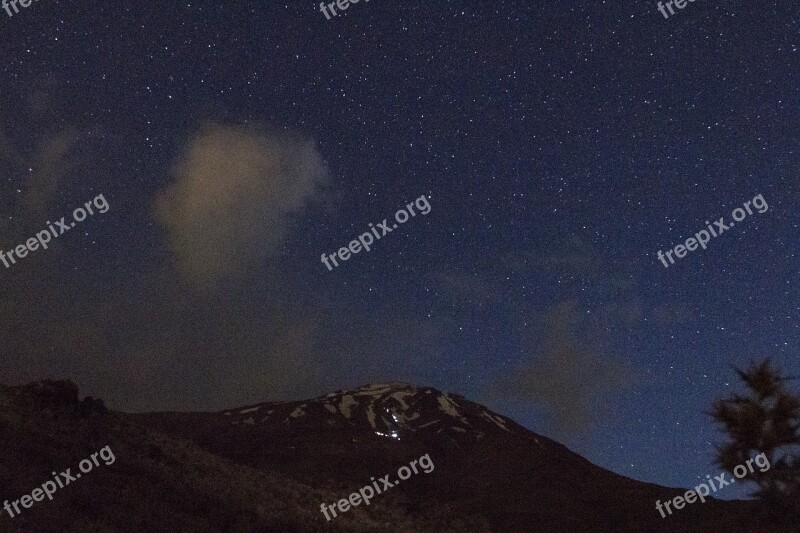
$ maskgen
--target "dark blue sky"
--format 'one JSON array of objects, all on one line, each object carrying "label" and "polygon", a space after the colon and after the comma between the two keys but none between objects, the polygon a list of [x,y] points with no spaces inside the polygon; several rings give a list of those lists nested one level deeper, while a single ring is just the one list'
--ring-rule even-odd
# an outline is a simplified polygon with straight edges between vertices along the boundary
[{"label": "dark blue sky", "polygon": [[[101,193],[111,208],[8,269],[0,268],[2,380],[10,382],[65,376],[122,409],[211,409],[272,399],[298,398],[375,381],[402,380],[452,391],[482,402],[622,475],[673,486],[689,486],[720,470],[712,464],[713,444],[721,439],[706,413],[712,402],[738,388],[731,366],[769,356],[789,374],[800,374],[798,267],[799,9],[794,1],[699,0],[665,20],[653,2],[385,2],[361,2],[329,21],[312,2],[127,2],[111,5],[39,1],[10,18],[0,11],[0,177],[0,248],[8,250]],[[432,207],[330,272],[319,261],[424,194]],[[769,205],[666,269],[656,257],[760,194]]]}]

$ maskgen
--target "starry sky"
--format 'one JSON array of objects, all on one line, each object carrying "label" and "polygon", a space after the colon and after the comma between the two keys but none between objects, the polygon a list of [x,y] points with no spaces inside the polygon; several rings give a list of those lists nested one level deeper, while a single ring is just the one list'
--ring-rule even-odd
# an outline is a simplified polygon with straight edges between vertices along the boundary
[{"label": "starry sky", "polygon": [[[217,409],[261,401],[298,399],[370,382],[401,381],[429,385],[479,401],[619,474],[669,486],[690,486],[720,471],[713,463],[713,446],[722,439],[707,414],[712,401],[739,389],[731,366],[769,357],[788,374],[800,374],[798,219],[800,9],[794,1],[698,0],[666,20],[652,1],[363,1],[328,21],[313,1],[70,2],[48,0],[0,17],[0,249],[10,250],[100,194],[110,205],[8,268],[0,266],[0,381],[11,384],[46,378],[68,378],[115,409]],[[331,254],[424,194],[431,207],[330,271],[320,255]],[[656,258],[761,193],[768,206],[666,268]],[[721,496],[745,495],[737,486]]]}]

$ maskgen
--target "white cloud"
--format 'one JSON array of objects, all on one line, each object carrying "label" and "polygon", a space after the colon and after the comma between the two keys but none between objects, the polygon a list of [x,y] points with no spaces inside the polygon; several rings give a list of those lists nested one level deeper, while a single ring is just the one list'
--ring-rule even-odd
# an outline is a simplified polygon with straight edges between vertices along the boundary
[{"label": "white cloud", "polygon": [[255,261],[277,250],[286,237],[292,216],[302,212],[310,202],[318,196],[327,181],[327,169],[313,142],[288,135],[264,134],[242,128],[214,124],[207,127],[191,141],[175,166],[175,182],[160,194],[156,201],[156,216],[165,226],[181,269],[192,282],[201,285],[212,285],[225,275],[236,274]]}]

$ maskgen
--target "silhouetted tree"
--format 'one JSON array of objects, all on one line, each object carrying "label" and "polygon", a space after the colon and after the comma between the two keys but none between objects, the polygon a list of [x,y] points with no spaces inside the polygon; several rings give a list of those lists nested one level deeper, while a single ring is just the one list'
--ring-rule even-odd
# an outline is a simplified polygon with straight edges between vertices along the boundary
[{"label": "silhouetted tree", "polygon": [[717,464],[732,474],[736,465],[744,465],[747,460],[762,453],[767,457],[769,468],[762,472],[757,468],[744,479],[756,482],[759,488],[754,495],[784,511],[800,516],[800,459],[797,448],[800,444],[800,398],[787,390],[786,384],[791,378],[786,377],[767,360],[757,364],[751,364],[747,370],[734,369],[749,390],[746,395],[734,394],[728,398],[714,402],[711,413],[716,422],[721,424],[729,440],[717,447]]}]

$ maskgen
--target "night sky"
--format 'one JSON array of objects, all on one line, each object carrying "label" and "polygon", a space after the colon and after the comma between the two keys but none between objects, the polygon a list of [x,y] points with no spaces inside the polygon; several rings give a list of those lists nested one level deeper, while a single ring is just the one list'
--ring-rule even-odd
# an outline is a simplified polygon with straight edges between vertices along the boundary
[{"label": "night sky", "polygon": [[[300,399],[370,382],[403,381],[452,391],[483,403],[619,474],[664,485],[689,486],[721,471],[713,463],[713,445],[722,439],[707,414],[712,401],[740,389],[731,367],[769,356],[788,374],[800,374],[800,260],[797,255],[800,152],[800,8],[796,1],[698,0],[666,20],[652,1],[362,1],[328,21],[314,1],[69,2],[44,0],[9,17],[0,10],[0,249],[9,251],[101,194],[109,206],[7,268],[0,264],[0,380],[11,385],[46,378],[68,378],[113,408],[128,410],[209,410],[270,400]],[[665,269],[655,254],[676,246],[760,194],[767,206]],[[424,195],[431,207],[330,271],[320,261],[384,220]],[[744,494],[735,486],[721,497]]]}]

